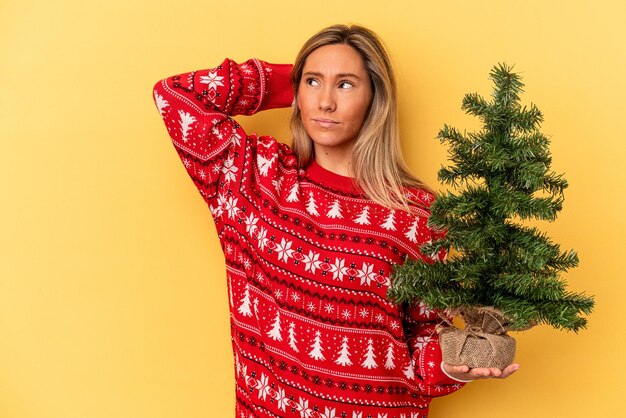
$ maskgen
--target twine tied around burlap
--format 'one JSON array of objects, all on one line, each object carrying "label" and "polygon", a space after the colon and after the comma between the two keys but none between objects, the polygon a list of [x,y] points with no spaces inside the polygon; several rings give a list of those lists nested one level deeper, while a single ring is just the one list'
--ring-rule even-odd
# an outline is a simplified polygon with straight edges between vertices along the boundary
[{"label": "twine tied around burlap", "polygon": [[443,361],[452,365],[466,365],[472,368],[479,368],[492,367],[503,369],[514,361],[516,345],[515,339],[506,334],[509,329],[508,322],[499,310],[492,307],[471,308],[459,308],[454,313],[462,316],[466,325],[465,329],[461,330],[457,328],[441,314],[442,317],[449,326],[438,325],[437,330],[440,336],[440,344],[442,349]]}]

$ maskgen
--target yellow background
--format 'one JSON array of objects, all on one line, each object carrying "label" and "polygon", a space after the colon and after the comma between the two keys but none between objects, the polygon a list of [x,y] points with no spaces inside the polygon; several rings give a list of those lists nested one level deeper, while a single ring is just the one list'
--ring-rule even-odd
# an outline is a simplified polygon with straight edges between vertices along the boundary
[{"label": "yellow background", "polygon": [[[322,1],[297,3],[290,1],[103,1],[4,1],[0,6],[0,110],[2,151],[0,157],[2,239],[0,245],[0,418],[84,418],[233,417],[234,386],[224,266],[210,213],[181,165],[151,98],[154,82],[171,75],[216,66],[226,56],[240,61],[254,56],[272,62],[292,62],[301,44],[316,31],[332,23],[361,23],[377,31],[391,48],[399,82],[403,149],[414,174],[438,189],[436,174],[448,152],[434,137],[444,123],[471,131],[479,124],[459,109],[463,94],[476,91],[489,98],[492,84],[487,75],[496,62],[513,63],[527,85],[523,104],[536,103],[546,118],[541,130],[552,138],[553,169],[569,181],[564,208],[555,222],[534,223],[565,250],[576,249],[581,265],[565,274],[570,290],[596,295],[596,310],[589,318],[589,328],[577,335],[543,326],[517,334],[519,371],[509,379],[472,382],[459,392],[433,402],[431,417],[624,417],[623,352],[624,275],[620,266],[625,222],[624,174],[626,8],[621,1]],[[289,109],[281,109],[239,119],[248,131],[272,135],[287,142]]]}]

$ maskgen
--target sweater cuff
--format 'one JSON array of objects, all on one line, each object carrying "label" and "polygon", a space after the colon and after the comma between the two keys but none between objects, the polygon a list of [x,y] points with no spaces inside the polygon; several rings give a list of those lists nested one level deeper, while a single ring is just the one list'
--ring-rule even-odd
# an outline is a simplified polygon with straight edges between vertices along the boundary
[{"label": "sweater cuff", "polygon": [[290,74],[293,64],[278,64],[264,63],[269,73],[267,90],[267,94],[263,101],[259,110],[266,110],[268,109],[290,107],[292,105],[294,98],[294,94],[290,79]]},{"label": "sweater cuff", "polygon": [[450,379],[454,380],[456,382],[465,383],[473,381],[471,380],[463,380],[455,378],[451,376],[445,371],[444,366],[444,362],[442,361],[440,365],[440,369],[447,378]]},{"label": "sweater cuff", "polygon": [[467,383],[453,378],[443,371],[442,364],[432,368],[428,377],[427,383],[432,386],[458,385],[463,385]]}]

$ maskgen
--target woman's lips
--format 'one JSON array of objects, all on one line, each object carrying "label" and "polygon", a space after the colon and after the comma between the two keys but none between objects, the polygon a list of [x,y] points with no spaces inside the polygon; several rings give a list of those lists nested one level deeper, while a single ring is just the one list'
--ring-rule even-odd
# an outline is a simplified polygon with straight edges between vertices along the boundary
[{"label": "woman's lips", "polygon": [[320,118],[318,119],[313,119],[314,122],[320,126],[326,128],[335,126],[339,124],[340,123],[329,119]]}]

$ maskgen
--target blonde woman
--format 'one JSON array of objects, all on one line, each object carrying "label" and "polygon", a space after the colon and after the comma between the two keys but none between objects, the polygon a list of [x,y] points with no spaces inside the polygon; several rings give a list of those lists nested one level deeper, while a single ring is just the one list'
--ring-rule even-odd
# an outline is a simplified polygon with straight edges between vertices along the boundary
[{"label": "blonde woman", "polygon": [[[440,317],[419,304],[399,306],[386,300],[392,266],[410,257],[433,261],[445,259],[446,253],[420,255],[418,246],[443,232],[429,230],[426,225],[434,192],[410,174],[400,154],[397,123],[396,86],[388,55],[381,41],[372,31],[360,26],[335,25],[321,30],[305,43],[293,64],[274,64],[255,59],[239,63],[227,58],[217,67],[168,77],[154,85],[154,99],[175,148],[188,173],[207,204],[215,223],[226,261],[235,369],[237,417],[426,417],[431,399],[459,390],[470,379],[508,376],[519,367],[514,363],[505,370],[473,368],[443,364],[435,327]],[[247,133],[231,116],[290,106],[293,110],[291,121],[292,147],[270,137]]]}]

